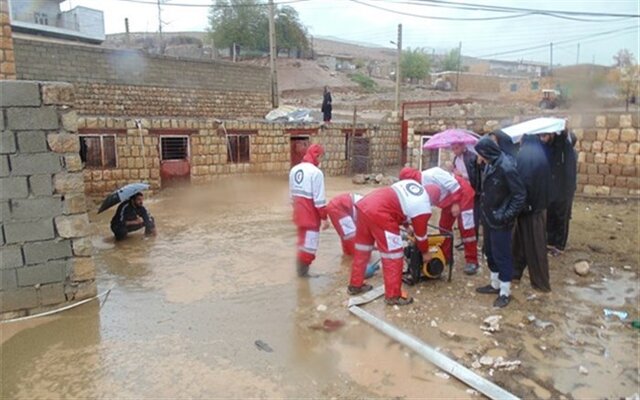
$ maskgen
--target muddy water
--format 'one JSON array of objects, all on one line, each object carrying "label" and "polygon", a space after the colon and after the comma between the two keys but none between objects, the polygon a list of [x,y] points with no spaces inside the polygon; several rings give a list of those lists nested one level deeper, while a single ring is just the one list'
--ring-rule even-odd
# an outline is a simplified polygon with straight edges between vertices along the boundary
[{"label": "muddy water", "polygon": [[[235,398],[330,397],[477,398],[466,386],[439,373],[436,368],[349,315],[344,306],[349,261],[341,257],[339,241],[333,230],[322,232],[319,256],[313,267],[320,277],[301,281],[294,274],[294,231],[291,225],[285,178],[220,180],[209,188],[167,190],[146,202],[157,222],[159,235],[151,239],[135,233],[129,240],[114,244],[107,225],[111,215],[92,215],[100,291],[113,286],[113,290],[105,304],[95,302],[48,319],[24,325],[2,325],[2,398],[171,397],[231,397]],[[622,397],[638,392],[637,333],[619,321],[603,319],[601,307],[626,309],[637,319],[637,263],[632,256],[633,270],[610,273],[608,266],[584,280],[568,285],[557,284],[552,295],[532,297],[526,281],[514,290],[515,302],[507,311],[495,312],[490,306],[492,299],[474,295],[473,286],[487,279],[486,273],[470,279],[455,273],[453,282],[429,282],[409,290],[416,298],[416,305],[395,310],[378,302],[366,306],[369,311],[409,331],[469,367],[482,355],[522,360],[522,367],[511,372],[491,371],[484,367],[476,371],[522,397]],[[501,330],[489,336],[478,328],[486,315],[503,314]],[[328,178],[328,196],[354,189],[346,179]],[[334,332],[310,329],[328,319],[345,320],[345,326]],[[568,277],[563,265],[573,261],[569,252],[560,260],[553,260],[558,282]],[[526,318],[531,315],[553,325],[541,330]],[[264,351],[254,344],[260,339],[272,352]],[[581,364],[589,370],[588,376],[577,372]],[[361,193],[371,188],[357,187]],[[372,283],[382,283],[378,275]]]}]

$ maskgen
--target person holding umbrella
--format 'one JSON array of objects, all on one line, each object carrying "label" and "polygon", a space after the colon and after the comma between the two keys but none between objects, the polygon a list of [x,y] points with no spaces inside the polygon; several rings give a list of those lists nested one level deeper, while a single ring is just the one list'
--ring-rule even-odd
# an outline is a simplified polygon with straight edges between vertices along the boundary
[{"label": "person holding umbrella", "polygon": [[138,192],[132,196],[129,200],[121,203],[118,207],[111,221],[111,229],[114,234],[117,241],[125,239],[129,233],[145,228],[145,235],[150,235],[155,236],[156,232],[155,223],[153,218],[143,205],[144,196],[142,192]]}]

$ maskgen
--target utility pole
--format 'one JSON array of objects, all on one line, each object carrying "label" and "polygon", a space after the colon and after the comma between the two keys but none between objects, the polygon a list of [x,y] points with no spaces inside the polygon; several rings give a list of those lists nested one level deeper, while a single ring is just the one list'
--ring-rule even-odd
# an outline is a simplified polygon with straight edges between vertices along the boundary
[{"label": "utility pole", "polygon": [[400,99],[400,91],[401,69],[401,65],[400,67],[401,62],[402,44],[402,24],[398,24],[397,45],[397,49],[396,72],[396,80],[395,103],[395,109],[397,114],[399,115]]},{"label": "utility pole", "polygon": [[456,91],[458,91],[459,79],[461,68],[461,56],[462,42],[459,42],[458,55],[458,61],[456,79]]},{"label": "utility pole", "polygon": [[551,41],[550,46],[550,60],[549,69],[549,73],[551,76],[553,69],[553,44]]},{"label": "utility pole", "polygon": [[126,17],[124,21],[125,23],[125,33],[126,31],[125,40],[128,47],[130,44],[130,34],[129,23],[129,19],[127,18]]},{"label": "utility pole", "polygon": [[580,43],[578,43],[577,46],[577,51],[576,64],[577,64],[581,63],[579,62],[580,56]]},{"label": "utility pole", "polygon": [[271,86],[271,93],[272,107],[277,108],[279,104],[278,94],[277,77],[276,63],[277,53],[276,38],[275,25],[275,8],[273,0],[269,0],[269,34],[270,56],[270,64]]},{"label": "utility pole", "polygon": [[159,26],[158,30],[159,38],[160,54],[164,54],[163,36],[162,33],[162,20],[161,15],[162,11],[161,6],[161,0],[157,0],[158,16],[158,22]]}]

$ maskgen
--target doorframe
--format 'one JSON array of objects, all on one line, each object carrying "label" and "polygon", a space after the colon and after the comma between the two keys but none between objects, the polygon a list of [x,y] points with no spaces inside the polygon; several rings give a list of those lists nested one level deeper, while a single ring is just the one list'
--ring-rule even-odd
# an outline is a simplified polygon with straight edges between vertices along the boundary
[{"label": "doorframe", "polygon": [[[423,169],[423,158],[424,150],[423,145],[424,147],[425,142],[433,136],[435,135],[431,134],[427,134],[425,135],[420,135],[420,147],[419,166],[419,170],[422,171]],[[438,166],[440,166],[441,162],[441,149],[437,149],[438,154],[437,161]],[[431,151],[433,150],[428,150]]]}]

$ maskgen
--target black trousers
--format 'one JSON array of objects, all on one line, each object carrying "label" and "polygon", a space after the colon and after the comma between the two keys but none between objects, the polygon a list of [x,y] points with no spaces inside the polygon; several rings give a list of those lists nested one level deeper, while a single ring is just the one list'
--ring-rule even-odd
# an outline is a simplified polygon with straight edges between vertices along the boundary
[{"label": "black trousers", "polygon": [[517,218],[513,240],[514,272],[514,278],[518,279],[522,277],[524,271],[528,266],[530,280],[532,287],[545,292],[551,291],[550,283],[549,268],[546,245],[547,243],[546,220],[547,220],[546,211],[540,211],[530,214],[522,214]]},{"label": "black trousers", "polygon": [[547,209],[547,244],[560,250],[564,250],[568,239],[573,199],[573,193],[571,196],[552,202]]},{"label": "black trousers", "polygon": [[111,229],[114,234],[116,240],[122,240],[126,238],[129,232],[133,232],[145,228],[145,234],[150,234],[155,227],[155,223],[153,218],[151,216],[148,224],[143,223],[141,224],[131,225],[127,226],[125,223],[119,224],[111,224]]}]

